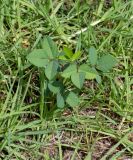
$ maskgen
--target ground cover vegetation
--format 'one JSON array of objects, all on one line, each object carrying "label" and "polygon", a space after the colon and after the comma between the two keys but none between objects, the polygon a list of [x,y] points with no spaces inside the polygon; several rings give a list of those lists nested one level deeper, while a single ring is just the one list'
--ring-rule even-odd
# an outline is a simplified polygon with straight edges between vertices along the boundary
[{"label": "ground cover vegetation", "polygon": [[60,1],[56,0],[0,0],[0,159],[9,160],[19,159],[26,160],[30,159],[49,160],[104,160],[108,159],[112,160],[119,159],[117,160],[133,159],[133,150],[133,0],[120,0],[103,0],[99,1],[93,0],[64,0]]}]

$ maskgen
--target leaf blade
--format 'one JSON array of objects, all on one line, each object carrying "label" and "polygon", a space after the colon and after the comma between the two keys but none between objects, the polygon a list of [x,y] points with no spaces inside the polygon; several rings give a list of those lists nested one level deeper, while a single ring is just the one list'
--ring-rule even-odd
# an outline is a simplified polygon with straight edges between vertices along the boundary
[{"label": "leaf blade", "polygon": [[52,39],[48,36],[44,37],[44,38],[42,42],[42,47],[45,51],[50,59],[56,58],[58,55],[57,45],[56,45]]},{"label": "leaf blade", "polygon": [[94,72],[93,71],[87,64],[84,64],[79,67],[79,72],[81,72],[85,73],[85,79],[91,80],[89,79],[95,79],[96,77],[96,73]]},{"label": "leaf blade", "polygon": [[58,62],[56,61],[51,61],[47,66],[45,70],[45,74],[48,79],[50,80],[54,78],[57,73],[58,66]]},{"label": "leaf blade", "polygon": [[69,65],[64,71],[63,71],[61,75],[62,75],[62,77],[66,78],[70,78],[71,75],[77,71],[76,65],[74,64]]},{"label": "leaf blade", "polygon": [[82,51],[78,51],[74,54],[73,55],[71,59],[73,61],[74,61],[80,58],[82,53],[80,52]]},{"label": "leaf blade", "polygon": [[75,107],[79,105],[79,99],[75,93],[71,91],[67,96],[66,99],[66,103],[72,107]]},{"label": "leaf blade", "polygon": [[65,54],[65,57],[66,55],[69,59],[70,58],[74,55],[73,54],[72,50],[66,47],[64,47],[63,50]]},{"label": "leaf blade", "polygon": [[109,54],[108,55],[104,55],[98,60],[97,69],[98,69],[104,72],[108,72],[110,70],[116,65],[117,61],[115,57]]},{"label": "leaf blade", "polygon": [[46,50],[40,49],[36,49],[34,50],[26,57],[29,62],[34,65],[38,67],[45,67],[48,63],[48,57],[45,51]]},{"label": "leaf blade", "polygon": [[83,85],[85,78],[85,73],[81,72],[77,72],[77,73],[72,74],[71,79],[73,83],[77,88],[81,89],[83,86]]},{"label": "leaf blade", "polygon": [[96,65],[97,61],[97,57],[98,59],[97,55],[97,51],[96,50],[93,46],[89,48],[89,59],[92,66]]},{"label": "leaf blade", "polygon": [[63,83],[62,83],[59,81],[55,81],[51,83],[48,83],[48,86],[49,90],[55,94],[56,94],[62,91],[63,89]]},{"label": "leaf blade", "polygon": [[65,104],[63,96],[59,93],[58,93],[56,98],[57,102],[57,107],[60,108],[64,108]]}]

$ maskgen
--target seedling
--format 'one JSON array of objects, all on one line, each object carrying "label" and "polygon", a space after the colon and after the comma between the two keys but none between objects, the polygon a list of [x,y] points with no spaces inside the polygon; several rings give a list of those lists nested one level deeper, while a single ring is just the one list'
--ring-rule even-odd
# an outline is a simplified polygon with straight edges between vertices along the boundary
[{"label": "seedling", "polygon": [[[89,52],[88,59],[84,62],[80,62],[79,64],[78,59],[82,57],[81,51],[77,51],[73,54],[72,50],[66,47],[63,48],[62,52],[59,52],[56,45],[52,40],[51,38],[47,36],[43,40],[41,44],[42,44],[42,48],[40,49],[34,49],[27,57],[28,61],[32,64],[40,68],[41,80],[41,98],[40,111],[42,116],[46,115],[48,110],[52,110],[54,108],[58,108],[62,109],[66,106],[69,106],[74,107],[79,105],[80,101],[78,94],[79,92],[82,88],[85,80],[90,80],[95,79],[99,83],[101,82],[101,78],[98,71],[107,72],[115,66],[117,62],[115,57],[109,54],[103,56],[99,58],[96,50],[93,46],[89,48]],[[56,100],[56,104],[54,100],[53,102],[50,106],[46,106],[47,99],[50,99],[51,96],[55,98]],[[71,88],[76,88],[71,90],[69,86],[68,88],[68,84],[74,86]]]}]

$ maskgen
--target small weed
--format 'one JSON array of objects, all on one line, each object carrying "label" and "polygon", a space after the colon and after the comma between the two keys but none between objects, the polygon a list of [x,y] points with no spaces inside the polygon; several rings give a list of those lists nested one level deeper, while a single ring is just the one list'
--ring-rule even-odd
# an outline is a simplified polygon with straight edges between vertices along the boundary
[{"label": "small weed", "polygon": [[[0,159],[5,160],[86,160],[98,160],[102,159],[119,160],[133,159],[133,4],[132,0],[67,0],[0,0]],[[119,62],[114,69],[110,70],[118,61]]]},{"label": "small weed", "polygon": [[[72,107],[78,106],[80,101],[78,96],[77,95],[82,88],[85,80],[89,80],[96,79],[99,84],[101,81],[101,72],[106,73],[115,66],[117,62],[116,58],[109,54],[103,56],[99,58],[96,50],[93,46],[88,49],[89,55],[88,53],[88,58],[83,62],[79,62],[78,59],[82,57],[82,52],[77,50],[74,54],[73,52],[70,48],[64,47],[62,51],[60,53],[58,50],[56,45],[52,40],[50,37],[45,37],[42,41],[41,43],[42,47],[41,49],[34,49],[27,57],[28,60],[34,65],[40,68],[41,80],[40,78],[41,83],[40,87],[42,100],[40,106],[40,112],[42,117],[45,113],[47,115],[46,111],[47,112],[49,107],[46,106],[47,101],[47,97],[49,100],[52,95],[50,93],[54,94],[54,99],[56,96],[56,103],[49,104],[51,105],[50,110],[53,110],[53,107],[57,107],[61,109],[68,105]],[[70,89],[70,87],[68,87],[68,83],[69,85],[73,84],[76,88],[74,89]],[[75,92],[73,91],[72,90],[75,90]],[[50,91],[51,93],[48,92]],[[45,93],[45,98],[44,96]]]}]

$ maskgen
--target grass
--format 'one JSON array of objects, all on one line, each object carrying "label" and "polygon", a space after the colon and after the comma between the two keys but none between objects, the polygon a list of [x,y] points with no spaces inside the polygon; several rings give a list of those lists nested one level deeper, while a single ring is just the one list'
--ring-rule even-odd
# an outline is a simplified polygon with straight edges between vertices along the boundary
[{"label": "grass", "polygon": [[[126,158],[133,159],[133,35],[133,1],[115,0],[110,1],[72,0],[64,0],[60,1],[54,0],[39,0],[41,1],[33,0],[0,0],[0,81],[0,159],[9,160],[18,159],[26,160],[31,159],[58,160],[67,159],[76,160],[80,159],[91,160],[99,159],[103,160],[108,159],[114,160],[119,159],[125,160]],[[103,80],[101,84],[91,81],[86,82],[81,94],[81,105],[72,109],[65,109],[63,113],[55,112],[52,118],[47,120],[43,119],[39,112],[40,105],[43,105],[42,100],[40,97],[43,93],[40,87],[38,70],[29,64],[26,59],[26,55],[33,49],[36,48],[39,42],[44,35],[50,35],[58,45],[60,49],[64,44],[73,48],[81,48],[83,54],[83,58],[87,58],[87,50],[89,46],[95,46],[98,51],[99,55],[110,53],[118,58],[120,64],[107,75],[103,76]]]}]

